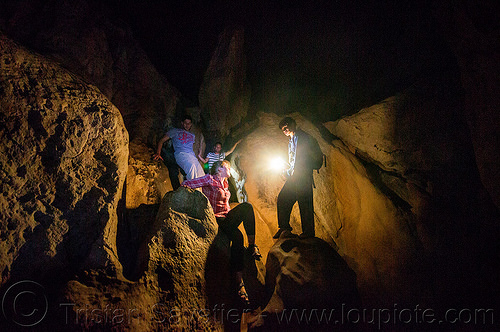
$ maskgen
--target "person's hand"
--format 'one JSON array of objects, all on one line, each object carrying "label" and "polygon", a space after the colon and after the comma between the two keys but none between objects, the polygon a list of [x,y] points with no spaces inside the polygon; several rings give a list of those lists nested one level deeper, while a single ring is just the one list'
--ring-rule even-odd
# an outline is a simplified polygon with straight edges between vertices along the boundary
[{"label": "person's hand", "polygon": [[153,158],[155,161],[159,159],[163,161],[163,158],[159,155],[161,154],[155,153],[153,156]]}]

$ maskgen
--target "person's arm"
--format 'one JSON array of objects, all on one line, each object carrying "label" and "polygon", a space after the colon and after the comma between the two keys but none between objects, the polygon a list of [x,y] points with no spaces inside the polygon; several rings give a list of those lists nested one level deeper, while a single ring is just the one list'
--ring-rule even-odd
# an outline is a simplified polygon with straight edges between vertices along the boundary
[{"label": "person's arm", "polygon": [[155,154],[153,155],[153,159],[156,160],[160,159],[163,160],[163,159],[161,156],[161,150],[164,142],[165,142],[171,138],[166,134],[160,139],[160,140],[157,145],[157,150]]},{"label": "person's arm", "polygon": [[211,181],[211,177],[208,173],[207,175],[193,179],[190,180],[186,180],[181,183],[181,186],[186,187],[188,187],[194,189],[210,185]]},{"label": "person's arm", "polygon": [[199,154],[198,157],[203,163],[207,163],[208,162],[208,158],[203,158],[201,154]]},{"label": "person's arm", "polygon": [[226,151],[225,154],[227,156],[233,152],[236,147],[241,141],[243,139],[241,139],[237,141],[230,150]]},{"label": "person's arm", "polygon": [[203,149],[204,141],[204,137],[202,133],[200,133],[201,139],[200,137],[200,141],[198,155],[199,156],[203,155],[204,150]]},{"label": "person's arm", "polygon": [[208,162],[208,158],[204,158],[202,157],[203,153],[203,151],[204,137],[202,133],[201,136],[200,144],[199,148],[198,155],[197,155],[200,161],[204,162],[202,163],[206,163]]}]

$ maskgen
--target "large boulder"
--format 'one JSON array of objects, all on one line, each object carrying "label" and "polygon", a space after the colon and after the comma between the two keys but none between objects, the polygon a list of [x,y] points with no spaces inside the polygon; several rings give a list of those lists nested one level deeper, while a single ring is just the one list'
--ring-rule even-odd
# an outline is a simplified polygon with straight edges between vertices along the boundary
[{"label": "large boulder", "polygon": [[0,122],[0,190],[1,250],[0,269],[2,276],[1,285],[22,278],[34,278],[38,280],[46,280],[54,275],[61,276],[54,283],[61,282],[82,268],[108,268],[111,274],[121,269],[116,252],[117,211],[127,170],[128,148],[128,134],[119,111],[96,87],[87,84],[54,62],[21,47],[0,34],[0,107],[2,114]]},{"label": "large boulder", "polygon": [[[302,324],[308,328],[328,325],[328,319],[339,319],[341,315],[331,315],[336,311],[340,314],[342,307],[353,308],[359,308],[361,304],[356,284],[356,275],[334,248],[322,240],[317,238],[304,239],[296,238],[282,238],[277,241],[269,253],[266,265],[266,288],[272,294],[259,316],[252,319],[252,327],[265,326],[270,329],[269,324],[273,324],[277,328],[299,329]],[[306,317],[311,321],[305,321],[300,318]],[[323,313],[328,313],[322,317]]]},{"label": "large boulder", "polygon": [[167,119],[174,114],[180,93],[158,73],[132,33],[131,29],[118,20],[114,19],[115,15],[106,9],[105,4],[84,0],[61,0],[47,1],[25,0],[23,1],[8,1],[2,3],[4,10],[0,11],[0,26],[8,36],[47,56],[55,58],[65,67],[82,77],[85,81],[98,87],[101,91],[121,112],[131,140],[152,141]]},{"label": "large boulder", "polygon": [[130,153],[126,184],[126,196],[125,200],[127,209],[137,209],[141,204],[150,205],[159,204],[163,196],[169,191],[173,190],[169,177],[169,173],[167,168],[161,160],[155,162],[152,158],[153,150],[145,144],[136,142],[130,142]]},{"label": "large boulder", "polygon": [[[209,309],[205,277],[206,271],[209,267],[208,256],[218,230],[214,214],[206,197],[198,191],[181,187],[176,192],[170,191],[163,198],[154,223],[143,225],[135,263],[135,282],[122,278],[114,278],[99,270],[93,270],[80,274],[78,278],[68,283],[64,295],[64,303],[73,303],[66,308],[65,316],[69,318],[69,325],[97,329],[116,329],[126,331],[146,330],[151,331],[160,329],[175,330],[223,330]],[[90,308],[85,313],[80,308]]]}]

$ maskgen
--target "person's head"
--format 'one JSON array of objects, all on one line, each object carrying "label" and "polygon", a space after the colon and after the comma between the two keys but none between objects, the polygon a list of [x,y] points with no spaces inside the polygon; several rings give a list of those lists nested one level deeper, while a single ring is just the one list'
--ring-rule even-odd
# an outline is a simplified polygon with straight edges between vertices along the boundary
[{"label": "person's head", "polygon": [[222,143],[220,142],[216,142],[214,146],[214,152],[216,153],[220,153],[222,150]]},{"label": "person's head", "polygon": [[290,117],[286,117],[282,119],[279,124],[279,127],[287,137],[294,134],[296,130],[296,123],[294,119]]},{"label": "person's head", "polygon": [[230,164],[227,160],[224,160],[220,161],[215,161],[210,170],[210,174],[213,175],[217,175],[221,178],[229,178],[230,176]]},{"label": "person's head", "polygon": [[183,129],[187,131],[189,131],[191,129],[192,125],[192,120],[191,116],[187,115],[184,115],[181,119],[181,124]]}]

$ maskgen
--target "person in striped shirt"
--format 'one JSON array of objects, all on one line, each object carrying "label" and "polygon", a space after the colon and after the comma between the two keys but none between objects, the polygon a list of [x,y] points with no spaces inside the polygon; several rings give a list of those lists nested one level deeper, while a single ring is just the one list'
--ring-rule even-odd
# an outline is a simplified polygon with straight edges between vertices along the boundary
[{"label": "person in striped shirt", "polygon": [[208,170],[210,170],[214,162],[223,160],[232,153],[241,140],[238,140],[229,151],[222,151],[222,143],[220,142],[216,142],[213,149],[213,152],[209,152],[205,158],[204,159],[201,154],[202,153],[198,154],[198,158],[205,164],[208,164]]},{"label": "person in striped shirt", "polygon": [[249,303],[248,296],[242,279],[244,263],[244,241],[242,232],[237,228],[242,222],[247,235],[249,245],[249,249],[254,259],[258,260],[262,257],[257,246],[255,244],[255,217],[253,208],[251,204],[247,202],[240,203],[232,209],[230,208],[229,201],[231,194],[229,190],[228,179],[230,176],[230,163],[225,160],[215,162],[210,170],[210,174],[190,180],[186,180],[180,185],[194,189],[202,187],[202,191],[208,199],[213,209],[220,230],[226,234],[231,242],[231,248],[230,265],[235,274],[238,287],[238,295],[245,304]]}]

